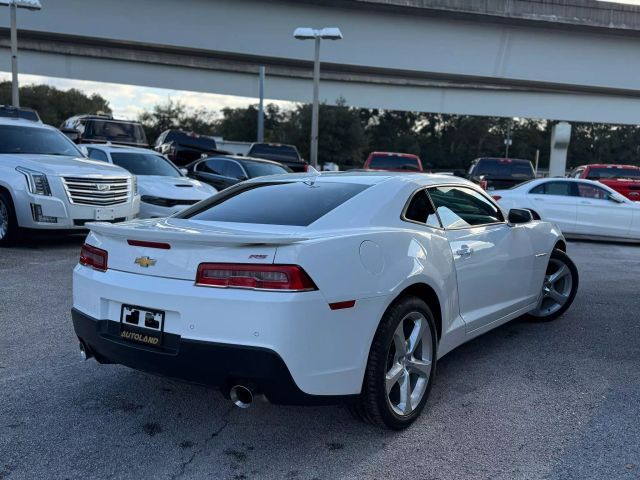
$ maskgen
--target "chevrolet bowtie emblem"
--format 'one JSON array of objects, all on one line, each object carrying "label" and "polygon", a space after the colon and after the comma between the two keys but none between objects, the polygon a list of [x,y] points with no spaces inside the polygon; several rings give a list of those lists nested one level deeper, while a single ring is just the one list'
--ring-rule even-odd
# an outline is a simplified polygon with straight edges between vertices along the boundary
[{"label": "chevrolet bowtie emblem", "polygon": [[136,258],[135,263],[142,267],[147,268],[155,265],[157,261],[147,256],[142,256],[144,257],[140,257]]}]

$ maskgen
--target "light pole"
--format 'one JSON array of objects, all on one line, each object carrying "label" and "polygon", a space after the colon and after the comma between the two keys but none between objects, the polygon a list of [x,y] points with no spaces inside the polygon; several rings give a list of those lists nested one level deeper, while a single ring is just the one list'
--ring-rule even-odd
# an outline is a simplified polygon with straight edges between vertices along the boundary
[{"label": "light pole", "polygon": [[313,95],[312,116],[311,135],[310,158],[311,165],[316,169],[318,166],[318,129],[319,107],[320,58],[320,46],[321,40],[339,40],[343,38],[342,34],[339,28],[335,27],[327,27],[319,29],[301,27],[294,30],[294,37],[299,40],[315,40],[314,70],[313,75]]},{"label": "light pole", "polygon": [[10,36],[11,40],[11,56],[12,78],[12,105],[15,107],[19,107],[19,93],[17,55],[17,8],[24,8],[30,10],[39,10],[42,8],[39,0],[0,0],[0,5],[9,6],[10,8],[11,28],[11,32]]}]

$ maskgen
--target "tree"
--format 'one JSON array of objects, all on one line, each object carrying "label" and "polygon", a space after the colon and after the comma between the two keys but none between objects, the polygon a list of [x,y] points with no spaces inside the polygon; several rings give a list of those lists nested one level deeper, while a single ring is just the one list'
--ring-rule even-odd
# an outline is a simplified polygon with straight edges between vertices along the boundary
[{"label": "tree", "polygon": [[[245,108],[224,108],[222,111],[222,118],[217,121],[215,127],[217,134],[227,139],[238,141],[253,142],[257,140],[258,120],[258,105],[251,105]],[[264,131],[265,141],[270,142],[282,142],[283,140],[280,129],[284,116],[279,107],[274,104],[268,104],[265,106],[264,119]]]},{"label": "tree", "polygon": [[[98,94],[89,96],[76,89],[62,90],[46,85],[28,85],[20,88],[20,100],[21,106],[36,109],[44,123],[58,127],[69,117],[80,114],[103,112],[111,113],[108,101]],[[0,82],[0,104],[11,105],[11,81]]]},{"label": "tree", "polygon": [[168,129],[178,129],[205,135],[212,135],[214,130],[214,114],[206,109],[202,108],[193,110],[187,108],[184,104],[179,101],[170,100],[166,103],[154,106],[150,111],[145,111],[139,115],[139,120],[143,125],[148,138],[152,142],[164,131]]}]

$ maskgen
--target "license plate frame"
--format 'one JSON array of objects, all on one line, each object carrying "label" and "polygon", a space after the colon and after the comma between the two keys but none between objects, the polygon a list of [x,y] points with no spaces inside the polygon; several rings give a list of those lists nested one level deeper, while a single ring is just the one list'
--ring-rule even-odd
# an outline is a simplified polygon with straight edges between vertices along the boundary
[{"label": "license plate frame", "polygon": [[98,221],[106,221],[113,220],[116,218],[115,213],[115,209],[111,208],[96,208],[95,211],[95,220]]},{"label": "license plate frame", "polygon": [[159,347],[163,344],[163,339],[165,320],[165,311],[136,305],[122,304],[120,315],[120,338],[131,342]]}]

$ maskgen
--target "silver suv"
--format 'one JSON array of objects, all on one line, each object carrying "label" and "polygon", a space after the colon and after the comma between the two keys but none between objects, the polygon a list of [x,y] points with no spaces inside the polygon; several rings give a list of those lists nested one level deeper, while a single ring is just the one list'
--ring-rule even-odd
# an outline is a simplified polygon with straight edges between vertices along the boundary
[{"label": "silver suv", "polygon": [[135,176],[120,167],[85,158],[77,146],[59,131],[38,121],[27,120],[19,117],[0,117],[0,246],[6,246],[16,241],[23,229],[44,230],[63,230],[84,229],[87,222],[98,221],[116,222],[136,218],[140,203]]}]

